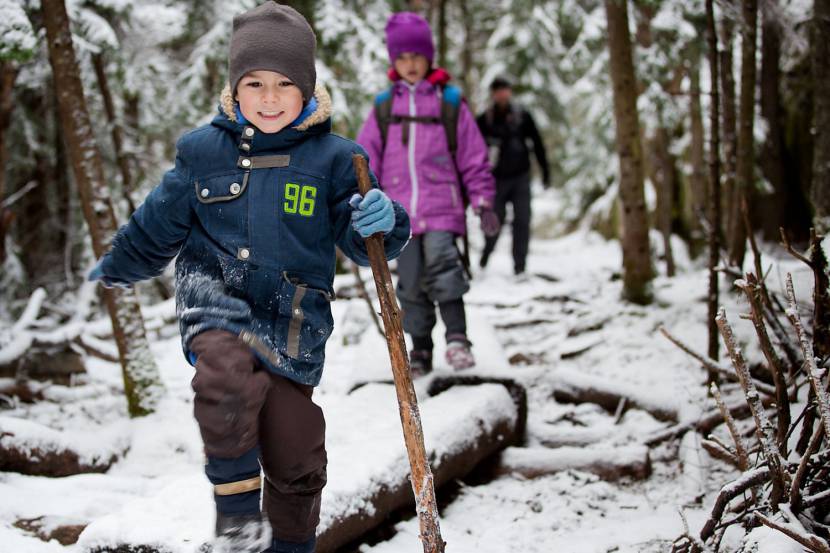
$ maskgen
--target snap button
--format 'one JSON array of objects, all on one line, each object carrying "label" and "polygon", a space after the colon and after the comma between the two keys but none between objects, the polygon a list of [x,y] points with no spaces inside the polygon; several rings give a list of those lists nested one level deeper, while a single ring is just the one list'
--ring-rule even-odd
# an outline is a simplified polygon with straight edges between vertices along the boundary
[{"label": "snap button", "polygon": [[249,167],[251,164],[251,160],[246,158],[242,160],[241,163],[243,167]]},{"label": "snap button", "polygon": [[208,188],[203,188],[200,192],[201,197],[206,198],[210,195],[210,192]]},{"label": "snap button", "polygon": [[250,253],[249,249],[245,248],[243,248],[239,250],[239,257],[244,260],[244,259],[248,259],[250,257]]},{"label": "snap button", "polygon": [[248,143],[242,143],[241,145],[241,149],[245,151],[250,151],[251,147],[252,146]]},{"label": "snap button", "polygon": [[244,133],[246,137],[251,137],[253,136],[255,132],[253,128],[249,127],[245,129]]},{"label": "snap button", "polygon": [[241,188],[240,184],[235,182],[230,185],[230,193],[234,195],[238,194],[240,192]]}]

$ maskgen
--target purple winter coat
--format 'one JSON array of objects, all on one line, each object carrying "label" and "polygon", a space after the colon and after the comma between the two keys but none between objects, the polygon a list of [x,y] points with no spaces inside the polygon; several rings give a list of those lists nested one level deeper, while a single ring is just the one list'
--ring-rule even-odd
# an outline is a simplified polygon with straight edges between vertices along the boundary
[{"label": "purple winter coat", "polygon": [[[466,232],[464,203],[458,173],[461,177],[466,194],[473,208],[494,206],[495,184],[488,159],[486,144],[466,103],[461,102],[457,131],[456,171],[448,146],[444,128],[441,124],[417,123],[389,124],[385,151],[373,108],[357,137],[357,142],[365,148],[369,156],[371,169],[375,173],[382,188],[390,197],[403,205],[410,218],[412,235],[418,235],[430,231],[448,231],[461,235]],[[424,80],[414,86],[414,94],[406,81],[398,80],[392,85],[392,114],[441,117],[441,87]],[[402,143],[402,124],[411,124],[408,146]]]}]

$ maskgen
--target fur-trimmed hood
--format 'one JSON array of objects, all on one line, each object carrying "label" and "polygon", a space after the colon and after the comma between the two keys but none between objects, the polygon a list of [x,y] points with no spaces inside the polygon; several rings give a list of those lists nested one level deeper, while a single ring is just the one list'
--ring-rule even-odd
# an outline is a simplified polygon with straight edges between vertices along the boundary
[{"label": "fur-trimmed hood", "polygon": [[[317,107],[315,111],[309,115],[298,125],[293,128],[299,131],[303,131],[307,130],[313,126],[324,122],[331,117],[332,109],[331,98],[326,88],[322,85],[318,83],[315,88],[314,92],[314,96],[317,102]],[[222,92],[220,98],[220,104],[222,112],[233,122],[239,123],[236,113],[236,106],[231,89],[230,83],[227,83]]]}]

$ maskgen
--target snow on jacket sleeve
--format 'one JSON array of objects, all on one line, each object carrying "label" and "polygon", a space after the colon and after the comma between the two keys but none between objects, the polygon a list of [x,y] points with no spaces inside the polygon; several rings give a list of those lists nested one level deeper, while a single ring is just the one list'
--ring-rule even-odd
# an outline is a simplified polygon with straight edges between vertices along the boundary
[{"label": "snow on jacket sleeve", "polygon": [[456,164],[472,207],[476,209],[482,206],[493,207],[495,195],[495,181],[491,171],[487,153],[487,147],[477,124],[466,103],[462,102],[460,106],[459,117],[457,129],[457,141]]},{"label": "snow on jacket sleeve", "polygon": [[383,143],[379,127],[375,115],[375,110],[372,108],[357,137],[356,142],[362,146],[368,154],[370,162],[370,169],[376,175],[379,182],[383,183],[382,166]]},{"label": "snow on jacket sleeve", "polygon": [[[342,158],[338,164],[342,166],[333,174],[338,175],[334,183],[334,193],[330,210],[336,243],[343,253],[357,264],[368,267],[369,262],[365,239],[351,226],[351,218],[352,208],[348,203],[353,194],[358,193],[358,185],[351,157],[351,153],[357,153],[367,157],[366,151],[360,146],[355,144],[355,149],[349,152],[348,160]],[[395,259],[409,240],[410,234],[410,224],[408,215],[403,207],[398,203],[393,201],[395,216],[395,224],[392,231],[384,236],[384,248],[387,259]],[[378,188],[378,181],[371,169],[369,173],[373,188]],[[371,158],[369,158],[371,168]]]},{"label": "snow on jacket sleeve", "polygon": [[147,197],[144,202],[131,217],[128,223],[120,228],[113,241],[111,251],[105,255],[102,264],[102,269],[106,277],[127,282],[133,282],[158,276],[178,253],[190,230],[192,214],[191,210],[187,167],[179,154],[176,159],[175,167],[166,173],[161,182]]}]

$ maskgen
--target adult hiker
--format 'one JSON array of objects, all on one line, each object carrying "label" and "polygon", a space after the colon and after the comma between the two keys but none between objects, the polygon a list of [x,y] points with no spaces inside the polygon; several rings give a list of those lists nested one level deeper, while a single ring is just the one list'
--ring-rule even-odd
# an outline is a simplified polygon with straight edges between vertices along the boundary
[{"label": "adult hiker", "polygon": [[356,140],[368,151],[371,166],[384,190],[408,210],[413,237],[399,258],[397,294],[402,307],[404,330],[411,336],[413,347],[409,358],[413,375],[419,376],[432,371],[433,329],[436,324],[436,305],[446,328],[446,362],[454,369],[470,368],[475,364],[467,329],[463,296],[470,288],[455,239],[466,234],[465,211],[468,203],[479,217],[482,230],[489,235],[498,231],[498,219],[493,209],[495,183],[488,163],[486,146],[473,117],[458,88],[448,85],[451,76],[444,69],[433,66],[434,47],[430,27],[425,19],[414,13],[402,12],[391,15],[386,26],[387,49],[392,67],[387,73],[393,85],[376,97],[374,105]]},{"label": "adult hiker", "polygon": [[[477,119],[477,123],[490,149],[494,175],[496,179],[496,191],[495,210],[501,224],[505,223],[507,203],[511,203],[513,210],[512,230],[513,234],[512,250],[515,275],[522,275],[525,270],[529,244],[531,212],[530,162],[528,139],[532,142],[535,155],[542,174],[542,184],[547,188],[550,184],[550,173],[543,142],[531,114],[512,100],[512,85],[506,78],[497,77],[490,86],[492,104]],[[499,232],[485,238],[485,245],[480,260],[480,268],[486,266],[499,238]]]},{"label": "adult hiker", "polygon": [[89,277],[110,286],[123,286],[158,275],[176,255],[177,310],[185,355],[194,366],[194,412],[204,443],[207,476],[213,485],[217,517],[213,553],[313,553],[326,472],[325,425],[322,411],[312,400],[313,389],[321,380],[326,342],[331,333],[335,244],[356,263],[369,264],[364,237],[383,232],[383,255],[395,258],[411,234],[406,211],[375,187],[360,197],[351,155],[366,153],[358,144],[331,133],[331,100],[324,87],[315,84],[315,36],[308,22],[292,8],[269,1],[234,18],[230,40],[229,81],[222,95],[218,114],[211,123],[185,134],[177,144],[176,163],[113,240],[112,250],[100,260]]}]

